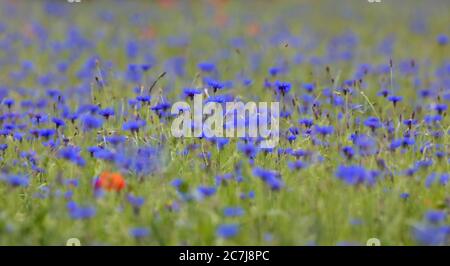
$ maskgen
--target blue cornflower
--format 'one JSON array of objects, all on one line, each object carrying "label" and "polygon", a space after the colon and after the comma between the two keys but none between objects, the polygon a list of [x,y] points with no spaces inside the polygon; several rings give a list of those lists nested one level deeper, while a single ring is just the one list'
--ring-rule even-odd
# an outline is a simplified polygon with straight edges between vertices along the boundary
[{"label": "blue cornflower", "polygon": [[397,149],[399,147],[407,148],[406,147],[416,144],[414,138],[405,137],[401,139],[396,139],[392,141],[390,145],[390,149],[393,150]]},{"label": "blue cornflower", "polygon": [[197,189],[201,196],[205,197],[209,197],[215,194],[217,190],[215,187],[211,187],[201,186],[199,187],[197,188],[199,189]]},{"label": "blue cornflower", "polygon": [[129,121],[124,123],[122,127],[123,130],[125,130],[133,132],[139,132],[140,128],[146,126],[146,122],[143,120],[132,120],[134,121]]},{"label": "blue cornflower", "polygon": [[307,165],[307,164],[300,160],[295,160],[297,161],[288,162],[288,167],[292,170],[299,170],[304,169]]},{"label": "blue cornflower", "polygon": [[53,119],[52,117],[52,122],[55,124],[56,128],[63,127],[66,125],[63,119],[55,117]]},{"label": "blue cornflower", "polygon": [[443,112],[447,110],[447,105],[445,104],[437,104],[433,106],[433,109],[437,112],[438,112],[439,115],[442,115]]},{"label": "blue cornflower", "polygon": [[377,143],[375,139],[366,135],[356,135],[354,139],[355,144],[358,148],[359,155],[364,156],[368,156],[376,154],[378,150]]},{"label": "blue cornflower", "polygon": [[141,67],[142,71],[146,72],[151,69],[152,65],[150,64],[142,64]]},{"label": "blue cornflower", "polygon": [[193,99],[195,95],[200,94],[203,92],[199,89],[193,88],[187,88],[183,89],[183,91],[184,95],[192,100]]},{"label": "blue cornflower", "polygon": [[450,174],[445,174],[447,173],[441,175],[439,180],[440,184],[444,186],[448,184],[450,180]]},{"label": "blue cornflower", "polygon": [[390,95],[390,91],[387,89],[383,89],[379,91],[377,95],[383,96],[385,98],[389,96]]},{"label": "blue cornflower", "polygon": [[1,152],[5,152],[8,148],[8,144],[0,144],[0,150]]},{"label": "blue cornflower", "polygon": [[291,84],[289,82],[275,81],[275,88],[277,92],[284,96],[285,95],[291,90]]},{"label": "blue cornflower", "polygon": [[430,210],[426,212],[425,217],[426,221],[427,221],[430,223],[437,224],[442,222],[446,220],[447,215],[445,211],[431,210]]},{"label": "blue cornflower", "polygon": [[380,128],[382,125],[381,121],[376,117],[369,117],[364,121],[364,125],[368,127],[373,131],[375,131],[375,129]]},{"label": "blue cornflower", "polygon": [[313,83],[305,83],[304,85],[303,83],[303,88],[308,92],[310,93],[311,92],[315,89],[315,84]]},{"label": "blue cornflower", "polygon": [[173,180],[172,179],[171,185],[174,187],[178,189],[179,188],[184,184],[184,180],[180,179],[181,178],[177,178]]},{"label": "blue cornflower", "polygon": [[91,206],[80,206],[76,203],[72,201],[70,201],[67,205],[68,210],[71,218],[76,220],[87,219],[94,217],[96,213],[96,211],[95,207]]},{"label": "blue cornflower", "polygon": [[136,100],[143,103],[149,103],[151,100],[151,96],[149,95],[140,95],[136,97]]},{"label": "blue cornflower", "polygon": [[226,207],[223,212],[225,217],[236,217],[244,215],[244,211],[243,208],[239,207]]},{"label": "blue cornflower", "polygon": [[403,122],[403,124],[409,127],[410,128],[414,125],[418,124],[417,123],[417,120],[413,119],[405,119]]},{"label": "blue cornflower", "polygon": [[81,156],[80,154],[81,150],[79,148],[70,146],[65,148],[64,148],[59,151],[59,157],[72,162],[73,163],[77,164],[79,166],[84,166],[86,162],[85,161]]},{"label": "blue cornflower", "polygon": [[441,35],[438,35],[436,39],[438,44],[442,46],[443,46],[447,45],[449,41],[449,37],[448,36],[444,34],[439,34]]},{"label": "blue cornflower", "polygon": [[395,107],[398,102],[402,101],[403,97],[399,96],[391,95],[393,96],[389,96],[388,99],[388,100],[392,102],[394,106]]},{"label": "blue cornflower", "polygon": [[224,88],[225,87],[224,83],[221,82],[216,80],[211,79],[207,79],[206,82],[207,86],[213,89],[214,93],[218,91],[216,90],[220,90]]},{"label": "blue cornflower", "polygon": [[269,68],[269,71],[268,71],[271,76],[275,76],[279,74],[278,73],[282,70],[278,67],[273,67]]},{"label": "blue cornflower", "polygon": [[314,123],[313,124],[313,119],[307,118],[302,118],[304,119],[300,119],[299,122],[299,123],[303,125],[307,128],[310,128]]},{"label": "blue cornflower", "polygon": [[324,136],[332,134],[334,130],[333,126],[322,126],[316,125],[314,129],[315,129],[315,132],[319,134]]},{"label": "blue cornflower", "polygon": [[114,108],[110,107],[108,107],[106,108],[102,109],[99,111],[99,115],[103,116],[104,118],[108,120],[110,117],[115,115],[115,113]]},{"label": "blue cornflower", "polygon": [[353,148],[350,146],[346,146],[342,148],[342,152],[346,157],[346,158],[350,160],[351,159],[353,158],[355,153]]},{"label": "blue cornflower", "polygon": [[55,129],[42,129],[38,130],[38,132],[39,136],[44,138],[47,139],[48,139],[56,133]]},{"label": "blue cornflower", "polygon": [[118,145],[126,142],[127,138],[125,136],[117,135],[112,135],[114,136],[110,136],[106,137],[106,142],[110,143],[114,145]]},{"label": "blue cornflower", "polygon": [[142,227],[137,227],[129,230],[129,234],[133,237],[137,239],[141,239],[147,237],[150,233],[149,229]]},{"label": "blue cornflower", "polygon": [[253,174],[258,177],[268,185],[272,190],[276,191],[281,189],[284,185],[282,181],[278,172],[261,168],[254,168],[253,170]]},{"label": "blue cornflower", "polygon": [[87,114],[89,115],[85,115],[82,117],[82,121],[83,129],[86,131],[88,131],[102,127],[103,123],[103,120],[93,115],[91,115]]},{"label": "blue cornflower", "polygon": [[341,180],[345,182],[350,185],[356,185],[364,183],[371,185],[375,182],[374,177],[375,179],[376,174],[366,170],[365,168],[361,166],[355,165],[346,166],[340,165],[337,170],[336,172],[336,176]]},{"label": "blue cornflower", "polygon": [[9,175],[1,177],[0,176],[0,180],[3,180],[13,187],[26,187],[29,185],[29,181],[28,177],[21,175]]},{"label": "blue cornflower", "polygon": [[145,202],[145,199],[142,197],[135,196],[131,194],[128,194],[127,196],[127,200],[132,206],[136,208],[140,208]]},{"label": "blue cornflower", "polygon": [[10,98],[7,98],[3,100],[3,104],[7,106],[9,109],[15,104],[15,100]]},{"label": "blue cornflower", "polygon": [[250,143],[245,143],[239,142],[238,144],[238,148],[246,157],[250,159],[254,159],[256,156],[258,152],[258,150],[256,146],[254,144]]},{"label": "blue cornflower", "polygon": [[197,65],[200,70],[204,72],[212,72],[214,71],[216,67],[214,63],[210,62],[205,62],[207,61],[203,62],[202,62]]},{"label": "blue cornflower", "polygon": [[410,196],[410,194],[408,193],[401,193],[400,196],[400,198],[404,199],[408,199]]},{"label": "blue cornflower", "polygon": [[219,237],[224,238],[230,238],[236,236],[239,232],[239,225],[237,224],[223,224],[218,227],[216,233]]},{"label": "blue cornflower", "polygon": [[422,225],[418,225],[420,226],[414,228],[413,231],[413,235],[416,241],[421,245],[431,245],[429,246],[441,245],[445,244],[448,237],[450,233],[449,227],[445,226],[436,226]]}]

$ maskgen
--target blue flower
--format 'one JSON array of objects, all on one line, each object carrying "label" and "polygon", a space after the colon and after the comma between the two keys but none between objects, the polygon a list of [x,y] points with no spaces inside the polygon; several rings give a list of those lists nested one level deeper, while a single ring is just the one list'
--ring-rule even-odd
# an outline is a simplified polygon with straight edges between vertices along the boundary
[{"label": "blue flower", "polygon": [[430,210],[426,212],[425,217],[426,220],[431,223],[436,224],[443,222],[446,219],[447,215],[445,211],[431,210]]},{"label": "blue flower", "polygon": [[151,96],[149,95],[140,95],[136,97],[136,100],[143,103],[149,103],[151,100]]},{"label": "blue flower", "polygon": [[223,212],[225,217],[236,217],[244,215],[244,211],[243,208],[239,207],[226,207]]},{"label": "blue flower", "polygon": [[20,175],[9,175],[1,177],[0,176],[0,180],[3,180],[7,182],[10,186],[15,187],[26,187],[29,185],[29,181],[28,177]]},{"label": "blue flower", "polygon": [[394,150],[400,147],[407,148],[405,147],[411,146],[415,144],[415,139],[406,137],[401,139],[396,139],[391,142],[390,147],[391,150]]},{"label": "blue flower", "polygon": [[319,134],[324,136],[332,134],[334,131],[334,130],[333,126],[322,126],[316,125],[314,129],[315,129],[315,132]]},{"label": "blue flower", "polygon": [[52,117],[52,122],[55,124],[56,128],[63,127],[66,125],[63,119],[55,117],[53,119]]},{"label": "blue flower", "polygon": [[342,152],[346,157],[346,158],[350,160],[351,159],[353,158],[355,153],[352,147],[350,146],[346,146],[342,148]]},{"label": "blue flower", "polygon": [[59,151],[59,157],[72,162],[73,163],[77,164],[79,166],[84,166],[86,162],[85,161],[81,156],[80,154],[81,150],[79,148],[70,146],[64,148]]},{"label": "blue flower", "polygon": [[82,121],[83,129],[86,131],[88,131],[102,127],[103,123],[103,120],[93,115],[86,115],[82,117]]},{"label": "blue flower", "polygon": [[439,181],[441,185],[445,185],[444,186],[448,184],[450,179],[450,174],[442,174],[440,177]]},{"label": "blue flower", "polygon": [[439,45],[443,46],[447,45],[449,41],[449,37],[448,36],[444,34],[439,34],[441,35],[438,35],[436,39]]},{"label": "blue flower", "polygon": [[300,119],[299,122],[301,124],[305,126],[306,128],[310,128],[313,124],[313,120],[308,118],[302,118],[304,119]]},{"label": "blue flower", "polygon": [[208,197],[212,196],[216,193],[217,189],[215,187],[211,187],[202,186],[198,187],[198,189],[197,189],[201,196],[206,197]]},{"label": "blue flower", "polygon": [[133,237],[137,239],[141,239],[147,237],[150,233],[149,229],[142,227],[137,227],[129,230],[129,234]]},{"label": "blue flower", "polygon": [[139,131],[142,127],[146,126],[146,122],[143,120],[132,120],[134,121],[129,121],[124,123],[122,127],[123,130],[134,132],[139,132]]},{"label": "blue flower", "polygon": [[117,135],[114,135],[106,137],[106,142],[110,143],[114,145],[118,145],[126,142],[127,138],[125,136]]},{"label": "blue flower", "polygon": [[193,99],[195,95],[200,94],[203,92],[199,89],[191,88],[187,88],[183,89],[183,91],[184,95],[192,100]]},{"label": "blue flower", "polygon": [[403,97],[399,96],[391,95],[393,96],[389,96],[388,99],[388,100],[392,102],[394,106],[395,107],[398,102],[402,101]]},{"label": "blue flower", "polygon": [[413,235],[416,241],[421,245],[429,245],[431,246],[442,245],[446,244],[446,239],[447,241],[449,234],[450,236],[450,232],[449,228],[444,226],[440,227],[424,225],[422,225],[413,229]]},{"label": "blue flower", "polygon": [[210,62],[202,62],[197,65],[200,70],[204,72],[213,72],[215,69],[215,64]]},{"label": "blue flower", "polygon": [[275,88],[277,92],[284,96],[285,95],[291,90],[291,84],[289,82],[275,81]]},{"label": "blue flower", "polygon": [[145,199],[142,197],[135,196],[131,194],[128,194],[127,197],[127,201],[134,207],[139,208],[145,203]]},{"label": "blue flower", "polygon": [[307,164],[300,160],[295,160],[297,161],[289,162],[288,163],[288,167],[292,170],[300,170],[306,167],[307,165]]},{"label": "blue flower", "polygon": [[404,199],[408,199],[410,196],[410,194],[405,192],[406,193],[401,193],[400,196],[400,198]]},{"label": "blue flower", "polygon": [[256,156],[258,152],[258,150],[256,146],[254,144],[250,143],[245,143],[239,142],[238,144],[238,148],[246,157],[250,159],[254,159]]},{"label": "blue flower", "polygon": [[315,89],[315,84],[311,83],[305,83],[304,85],[303,83],[303,88],[308,92],[310,93],[311,92]]},{"label": "blue flower", "polygon": [[10,98],[7,98],[3,100],[3,104],[6,105],[10,110],[11,108],[15,103],[15,100]]},{"label": "blue flower", "polygon": [[235,236],[239,233],[239,225],[237,224],[223,224],[218,227],[216,233],[219,237],[224,238],[231,238]]},{"label": "blue flower", "polygon": [[8,148],[8,144],[0,144],[0,150],[1,152],[5,152]]},{"label": "blue flower", "polygon": [[369,117],[364,121],[364,125],[368,127],[373,131],[375,131],[375,129],[379,128],[383,125],[377,117]]},{"label": "blue flower", "polygon": [[109,119],[112,115],[113,117],[115,113],[114,108],[110,107],[102,109],[99,111],[99,115],[103,116],[105,119]]},{"label": "blue flower", "polygon": [[225,87],[224,83],[221,82],[216,80],[211,79],[207,79],[206,82],[207,86],[213,89],[214,93],[216,93],[218,89],[219,90],[223,89]]},{"label": "blue flower", "polygon": [[437,104],[435,105],[434,105],[433,109],[437,112],[438,112],[439,115],[442,115],[443,112],[447,110],[447,105],[445,104]]},{"label": "blue flower", "polygon": [[281,179],[279,173],[271,170],[267,170],[262,168],[254,168],[253,170],[253,174],[258,177],[268,185],[272,190],[276,191],[281,189],[284,185],[284,184]]},{"label": "blue flower", "polygon": [[339,166],[336,172],[336,176],[341,180],[345,182],[350,185],[354,185],[363,184],[372,185],[375,183],[376,179],[375,180],[377,173],[375,172],[367,171],[364,167],[356,165],[345,166],[341,165],[342,166]]},{"label": "blue flower", "polygon": [[71,218],[77,220],[88,219],[94,217],[96,213],[96,211],[95,207],[91,206],[80,206],[76,203],[72,201],[70,201],[67,205],[69,212]]}]

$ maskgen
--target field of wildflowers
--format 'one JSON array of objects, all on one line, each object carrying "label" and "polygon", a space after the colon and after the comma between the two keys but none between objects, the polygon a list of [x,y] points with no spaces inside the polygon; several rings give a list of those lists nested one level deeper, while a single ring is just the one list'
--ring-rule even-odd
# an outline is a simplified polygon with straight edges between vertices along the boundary
[{"label": "field of wildflowers", "polygon": [[[68,238],[78,238],[83,245],[364,245],[369,238],[378,238],[383,245],[450,245],[450,139],[449,106],[450,96],[450,3],[446,1],[383,1],[379,3],[364,1],[224,1],[152,1],[82,0],[79,4],[62,1],[14,1],[0,0],[0,245],[65,245]],[[240,138],[210,137],[176,138],[171,135],[172,103],[179,101],[191,102],[198,93],[207,101],[224,104],[231,101],[280,102],[279,141],[275,148],[260,148],[261,138],[244,137]]]}]

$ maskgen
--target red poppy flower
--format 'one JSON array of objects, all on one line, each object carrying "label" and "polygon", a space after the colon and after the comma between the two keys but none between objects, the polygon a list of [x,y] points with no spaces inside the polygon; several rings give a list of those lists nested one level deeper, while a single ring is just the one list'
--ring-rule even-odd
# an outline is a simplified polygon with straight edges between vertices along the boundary
[{"label": "red poppy flower", "polygon": [[95,185],[95,189],[103,189],[107,191],[114,191],[118,192],[125,188],[126,184],[126,183],[123,177],[120,173],[113,173],[105,171],[106,172],[102,172],[96,180]]}]

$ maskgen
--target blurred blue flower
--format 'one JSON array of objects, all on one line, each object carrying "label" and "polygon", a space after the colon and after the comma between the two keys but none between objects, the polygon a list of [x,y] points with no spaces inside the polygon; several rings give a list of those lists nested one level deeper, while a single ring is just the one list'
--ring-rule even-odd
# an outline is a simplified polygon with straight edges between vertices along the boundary
[{"label": "blurred blue flower", "polygon": [[222,238],[231,238],[235,236],[239,233],[239,225],[237,224],[223,224],[218,227],[216,232],[217,236],[221,237]]}]

